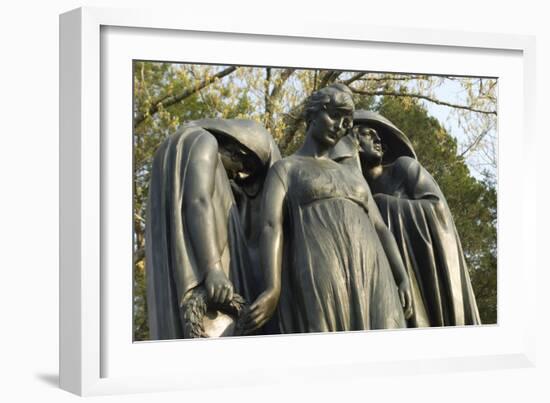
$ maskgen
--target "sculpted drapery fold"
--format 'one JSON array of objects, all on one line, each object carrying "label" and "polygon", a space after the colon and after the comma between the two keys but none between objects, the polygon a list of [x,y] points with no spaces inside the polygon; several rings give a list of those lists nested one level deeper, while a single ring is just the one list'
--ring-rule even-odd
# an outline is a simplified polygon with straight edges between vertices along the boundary
[{"label": "sculpted drapery fold", "polygon": [[481,324],[476,302],[459,236],[445,198],[436,182],[418,161],[411,144],[405,135],[387,119],[376,113],[368,111],[356,111],[354,115],[355,132],[333,150],[332,157],[342,163],[360,168],[370,186],[381,215],[396,240],[411,283],[414,312],[407,325],[413,327]]}]

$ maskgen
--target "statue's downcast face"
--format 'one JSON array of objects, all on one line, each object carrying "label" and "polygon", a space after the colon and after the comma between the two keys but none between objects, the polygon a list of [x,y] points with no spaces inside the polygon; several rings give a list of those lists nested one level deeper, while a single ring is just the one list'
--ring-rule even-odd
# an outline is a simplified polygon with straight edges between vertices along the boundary
[{"label": "statue's downcast face", "polygon": [[376,165],[381,163],[384,155],[382,142],[376,130],[365,125],[359,125],[354,128],[359,145],[359,151],[361,158],[370,164]]},{"label": "statue's downcast face", "polygon": [[354,105],[351,95],[347,92],[335,87],[328,87],[314,93],[310,99],[306,111],[306,118],[308,121],[308,128],[313,138],[320,143],[332,146],[336,144],[347,132],[353,125],[353,115]]},{"label": "statue's downcast face", "polygon": [[346,134],[347,130],[352,124],[352,111],[344,105],[337,105],[332,102],[325,105],[317,114],[312,123],[312,136],[318,141],[330,145],[334,145]]},{"label": "statue's downcast face", "polygon": [[220,157],[229,178],[236,181],[237,183],[246,181],[251,179],[261,170],[262,166],[261,162],[257,156],[251,151],[230,137],[219,135],[215,137],[218,139]]}]

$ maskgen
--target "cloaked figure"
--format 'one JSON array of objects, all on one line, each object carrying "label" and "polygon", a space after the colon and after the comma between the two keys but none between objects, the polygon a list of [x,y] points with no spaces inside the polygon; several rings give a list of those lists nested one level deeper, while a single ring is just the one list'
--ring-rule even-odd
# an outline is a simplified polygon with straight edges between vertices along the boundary
[{"label": "cloaked figure", "polygon": [[409,327],[472,325],[481,323],[475,298],[459,237],[447,202],[437,183],[418,161],[410,141],[391,121],[376,113],[359,109],[354,114],[354,130],[333,149],[332,158],[344,164],[353,166],[361,170],[370,187],[383,218],[396,240],[411,282],[413,305],[413,315],[408,321]]},{"label": "cloaked figure", "polygon": [[[280,157],[271,136],[259,123],[245,120],[206,119],[188,123],[164,141],[155,154],[152,168],[149,192],[146,231],[146,271],[148,311],[151,340],[157,340],[234,335],[239,334],[238,319],[247,302],[256,297],[258,266],[253,263],[245,232],[246,228],[251,235],[255,229],[246,207],[256,199],[246,194],[252,190],[260,192],[266,173],[273,160]],[[243,208],[240,212],[233,191],[237,191]]]}]

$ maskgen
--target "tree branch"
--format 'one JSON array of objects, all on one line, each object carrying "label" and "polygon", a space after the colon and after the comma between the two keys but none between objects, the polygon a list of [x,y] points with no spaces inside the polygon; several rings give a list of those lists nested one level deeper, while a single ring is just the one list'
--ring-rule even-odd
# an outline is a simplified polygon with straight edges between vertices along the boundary
[{"label": "tree branch", "polygon": [[273,88],[269,93],[269,87],[271,79],[271,67],[266,70],[265,104],[265,123],[268,129],[268,130],[272,131],[274,126],[273,116],[275,111],[274,110],[274,105],[276,100],[281,97],[281,92],[283,88],[284,84],[294,72],[296,70],[292,68],[286,69],[282,71],[278,79],[275,80]]},{"label": "tree branch", "polygon": [[343,83],[344,84],[348,86],[352,83],[362,78],[367,73],[363,72],[360,72],[351,77],[347,80],[344,80]]},{"label": "tree branch", "polygon": [[306,100],[303,100],[290,111],[285,114],[285,120],[288,122],[285,130],[284,135],[279,145],[281,151],[285,150],[289,146],[293,139],[296,131],[297,131],[300,125],[304,120],[303,111],[305,104]]},{"label": "tree branch", "polygon": [[146,222],[146,221],[142,216],[137,213],[134,213],[134,217],[139,221],[145,224]]},{"label": "tree branch", "polygon": [[279,78],[279,80],[271,92],[270,96],[273,98],[278,97],[280,94],[284,84],[288,79],[294,72],[297,69],[291,68],[287,69],[285,69],[281,74]]},{"label": "tree branch", "polygon": [[134,120],[134,129],[145,120],[147,116],[151,116],[158,112],[160,108],[167,108],[180,102],[206,87],[218,79],[220,79],[230,74],[235,71],[238,67],[231,66],[208,78],[204,79],[196,85],[191,88],[187,88],[181,93],[177,95],[165,96],[162,98],[153,102],[146,113],[138,113]]},{"label": "tree branch", "polygon": [[135,264],[139,262],[143,259],[145,258],[145,249],[146,248],[142,247],[137,250],[136,251],[133,256],[134,262]]},{"label": "tree branch", "polygon": [[357,94],[368,96],[388,96],[405,97],[409,97],[421,99],[434,103],[438,105],[447,106],[453,108],[468,110],[473,112],[486,114],[490,114],[497,115],[497,111],[489,111],[477,109],[466,105],[462,105],[454,104],[439,100],[420,94],[404,93],[388,91],[365,91],[354,89],[352,87],[352,91]]},{"label": "tree branch", "polygon": [[336,81],[336,79],[343,73],[340,71],[332,70],[328,70],[321,80],[318,88],[321,89]]},{"label": "tree branch", "polygon": [[488,128],[487,130],[483,130],[466,148],[459,156],[460,157],[464,158],[471,150],[477,146],[489,131]]},{"label": "tree branch", "polygon": [[419,80],[425,80],[429,78],[427,76],[419,75],[411,75],[409,76],[392,76],[372,77],[368,77],[361,80],[364,81],[383,81],[381,82],[390,81],[398,81]]},{"label": "tree branch", "polygon": [[264,85],[265,85],[264,92],[264,98],[265,114],[270,116],[271,112],[271,103],[269,97],[269,90],[271,79],[271,68],[267,66],[266,71],[266,77]]}]

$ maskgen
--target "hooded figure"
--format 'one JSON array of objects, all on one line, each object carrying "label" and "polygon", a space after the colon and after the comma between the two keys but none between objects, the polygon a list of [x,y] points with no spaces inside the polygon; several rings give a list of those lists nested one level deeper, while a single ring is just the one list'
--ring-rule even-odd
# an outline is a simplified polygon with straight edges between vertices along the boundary
[{"label": "hooded figure", "polygon": [[[270,134],[257,122],[242,120],[206,119],[188,123],[164,141],[155,154],[152,168],[149,192],[146,233],[146,265],[149,326],[152,340],[175,339],[208,335],[226,335],[234,333],[235,318],[245,301],[254,299],[253,270],[258,268],[252,266],[240,216],[230,182],[247,187],[257,183],[262,183],[273,156],[278,157]],[[223,312],[234,315],[228,318]]]},{"label": "hooded figure", "polygon": [[[380,133],[383,133],[384,139],[383,144],[385,148],[382,158],[382,165],[387,165],[393,162],[399,157],[406,156],[415,159],[417,158],[412,145],[406,135],[390,121],[383,116],[375,112],[363,110],[356,110],[354,113],[354,125],[367,125]],[[358,155],[360,148],[360,139],[355,135],[351,134],[346,136],[337,143],[331,152],[331,157],[339,162],[360,167],[360,162]]]},{"label": "hooded figure", "polygon": [[264,182],[269,168],[276,162],[282,158],[278,147],[270,133],[263,126],[253,121],[241,120],[206,119],[194,122],[198,125],[212,133],[219,134],[225,134],[231,136],[253,153],[260,159],[261,165],[255,174],[244,178],[237,177],[230,181],[235,199],[250,259],[250,264],[253,269],[249,272],[249,294],[256,296],[264,289],[264,281],[260,266],[259,247],[261,212],[261,206]]},{"label": "hooded figure", "polygon": [[339,162],[360,167],[370,187],[383,218],[396,239],[411,282],[413,305],[413,316],[407,321],[410,327],[466,325],[481,324],[479,314],[460,240],[450,211],[444,196],[436,182],[417,160],[412,145],[405,135],[389,120],[374,112],[359,110],[354,113],[354,132],[334,149],[332,157]]}]

